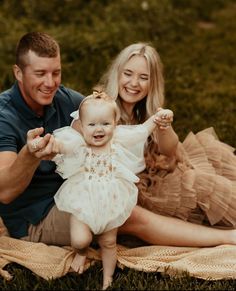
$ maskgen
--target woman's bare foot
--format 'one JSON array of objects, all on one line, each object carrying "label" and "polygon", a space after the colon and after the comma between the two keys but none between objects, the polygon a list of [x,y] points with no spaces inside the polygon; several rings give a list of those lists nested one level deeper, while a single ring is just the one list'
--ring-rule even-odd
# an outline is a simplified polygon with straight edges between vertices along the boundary
[{"label": "woman's bare foot", "polygon": [[103,286],[102,290],[106,290],[109,286],[111,286],[113,280],[112,277],[108,276],[110,277],[104,277],[103,280]]},{"label": "woman's bare foot", "polygon": [[79,255],[77,252],[71,264],[71,267],[74,271],[80,273],[78,274],[82,274],[84,271],[84,267],[86,259],[86,256]]}]

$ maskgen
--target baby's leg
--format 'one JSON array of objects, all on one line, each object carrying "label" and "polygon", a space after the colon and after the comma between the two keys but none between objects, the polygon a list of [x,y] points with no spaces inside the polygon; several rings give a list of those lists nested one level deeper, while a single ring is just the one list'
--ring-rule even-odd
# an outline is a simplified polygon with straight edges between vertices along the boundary
[{"label": "baby's leg", "polygon": [[77,252],[77,253],[71,265],[71,268],[80,274],[83,273],[87,253],[87,249],[91,242],[93,237],[90,229],[88,225],[80,221],[73,215],[71,215],[70,224],[71,241],[71,245]]},{"label": "baby's leg", "polygon": [[98,237],[98,242],[101,248],[101,253],[103,265],[103,290],[107,289],[111,284],[112,282],[112,277],[116,266],[117,258],[116,242],[117,234],[117,228],[116,228],[102,234]]}]

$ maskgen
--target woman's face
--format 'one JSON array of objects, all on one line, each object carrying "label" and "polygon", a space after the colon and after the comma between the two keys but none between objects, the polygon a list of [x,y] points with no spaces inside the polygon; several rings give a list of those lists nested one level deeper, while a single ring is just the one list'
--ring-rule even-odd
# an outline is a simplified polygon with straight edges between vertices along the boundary
[{"label": "woman's face", "polygon": [[133,106],[139,101],[146,97],[148,93],[149,87],[149,81],[150,77],[146,58],[142,56],[136,55],[130,58],[127,62],[122,69],[119,79],[119,94],[122,103],[124,107],[132,104]]}]

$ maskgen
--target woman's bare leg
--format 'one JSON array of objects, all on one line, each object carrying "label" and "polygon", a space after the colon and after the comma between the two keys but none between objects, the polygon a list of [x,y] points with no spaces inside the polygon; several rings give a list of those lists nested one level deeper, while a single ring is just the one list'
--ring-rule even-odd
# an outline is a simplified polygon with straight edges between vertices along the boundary
[{"label": "woman's bare leg", "polygon": [[112,277],[116,266],[117,260],[117,251],[116,244],[117,232],[117,228],[116,228],[102,234],[98,237],[98,242],[101,248],[101,252],[103,267],[103,290],[107,289],[111,284],[112,282]]},{"label": "woman's bare leg", "polygon": [[124,225],[119,228],[119,234],[130,234],[139,237],[139,238],[152,244],[162,245],[177,246],[205,247],[210,246],[214,246],[222,244],[236,244],[236,230],[223,230],[191,223],[183,221],[177,218],[168,217],[156,214],[139,206],[136,206],[131,215],[125,223]]},{"label": "woman's bare leg", "polygon": [[70,223],[71,241],[71,245],[77,252],[72,262],[71,267],[72,269],[80,274],[82,274],[84,270],[84,266],[85,264],[88,246],[89,246],[92,240],[92,234],[90,229],[89,226],[82,222],[72,215],[71,214]]}]

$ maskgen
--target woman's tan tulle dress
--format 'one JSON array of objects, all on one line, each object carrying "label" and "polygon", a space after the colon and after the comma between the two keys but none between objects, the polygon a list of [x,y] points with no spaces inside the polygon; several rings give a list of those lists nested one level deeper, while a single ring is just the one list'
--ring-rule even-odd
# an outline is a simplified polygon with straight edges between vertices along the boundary
[{"label": "woman's tan tulle dress", "polygon": [[153,144],[149,144],[146,150],[146,170],[139,174],[140,180],[138,184],[139,192],[139,205],[140,205],[156,213],[168,216],[177,217],[184,220],[200,224],[210,225],[221,228],[236,228],[236,156],[232,147],[218,140],[213,128],[209,128],[195,134],[189,133],[184,142],[179,144],[175,159],[169,159],[163,155],[159,155],[157,145]]}]

